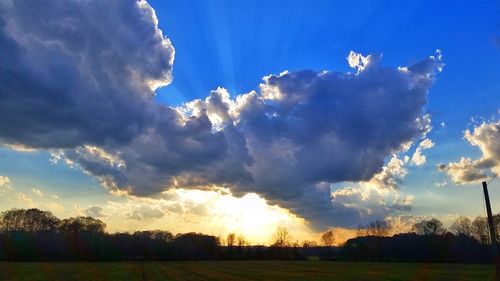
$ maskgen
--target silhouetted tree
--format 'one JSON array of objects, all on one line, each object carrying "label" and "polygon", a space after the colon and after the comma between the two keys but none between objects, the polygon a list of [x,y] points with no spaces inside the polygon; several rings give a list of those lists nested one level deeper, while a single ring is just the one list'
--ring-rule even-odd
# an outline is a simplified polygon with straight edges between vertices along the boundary
[{"label": "silhouetted tree", "polygon": [[103,222],[98,219],[95,219],[91,217],[85,217],[81,216],[79,217],[74,217],[66,219],[60,221],[59,226],[60,231],[67,233],[77,233],[81,232],[100,233],[104,233],[106,226]]},{"label": "silhouetted tree", "polygon": [[357,236],[371,236],[382,237],[387,236],[389,235],[392,228],[391,224],[387,221],[378,220],[371,222],[366,226],[362,226],[358,227],[357,234]]},{"label": "silhouetted tree", "polygon": [[471,231],[474,238],[475,238],[483,244],[486,244],[490,243],[488,225],[487,220],[485,217],[477,216],[474,220],[471,225]]},{"label": "silhouetted tree", "polygon": [[458,235],[472,236],[472,223],[470,219],[467,217],[461,216],[455,220],[452,224],[450,228],[450,230],[453,234]]},{"label": "silhouetted tree", "polygon": [[60,220],[50,212],[33,208],[31,209],[13,209],[6,211],[2,212],[0,216],[0,225],[4,231],[23,231],[30,232],[51,231],[55,230]]},{"label": "silhouetted tree", "polygon": [[199,233],[187,233],[176,235],[171,245],[173,254],[175,259],[188,260],[211,259],[217,258],[216,257],[218,246],[218,242],[215,236],[206,235]]},{"label": "silhouetted tree", "polygon": [[217,235],[218,245],[221,246],[227,246],[227,244],[224,237],[218,236]]},{"label": "silhouetted tree", "polygon": [[226,242],[228,247],[233,247],[235,245],[236,241],[236,235],[234,233],[230,233],[227,235]]},{"label": "silhouetted tree", "polygon": [[413,228],[412,229],[416,234],[421,235],[440,235],[445,233],[446,231],[442,224],[438,219],[433,218],[429,220],[424,220],[418,223],[414,224]]},{"label": "silhouetted tree", "polygon": [[[308,256],[317,256],[325,260],[339,259],[356,260],[444,262],[490,262],[492,257],[488,246],[480,243],[475,239],[462,234],[468,233],[468,221],[460,218],[452,229],[458,236],[445,232],[438,220],[421,221],[415,228],[420,235],[414,233],[396,235],[392,237],[385,237],[384,226],[380,223],[369,224],[368,228],[371,235],[350,240],[341,247],[333,247],[334,239],[334,232],[328,231],[322,234],[322,247],[318,247],[314,241],[304,241],[300,246],[298,242],[291,243],[291,238],[287,228],[279,227],[273,237],[274,242],[270,247],[260,246],[247,246],[243,235],[232,235],[231,247],[222,246],[216,237],[199,233],[178,234],[174,237],[170,232],[161,230],[139,231],[132,234],[126,233],[107,234],[103,221],[89,217],[78,217],[60,220],[50,213],[36,209],[21,210],[15,209],[0,213],[1,230],[0,235],[0,261],[28,260],[32,261],[43,260],[183,260],[206,259],[302,259]],[[471,224],[471,233],[475,238],[489,232],[483,218],[478,216]]]},{"label": "silhouetted tree", "polygon": [[497,240],[499,236],[500,238],[500,213],[495,215],[494,214],[493,218],[495,229]]},{"label": "silhouetted tree", "polygon": [[242,234],[239,234],[237,237],[236,241],[237,245],[237,246],[242,247],[248,245],[248,243],[245,238]]},{"label": "silhouetted tree", "polygon": [[443,235],[418,235],[414,233],[407,233],[403,234],[398,234],[391,237],[376,237],[372,236],[360,237],[348,240],[341,249],[339,258],[343,260],[376,261],[427,262],[491,262],[491,249],[482,245],[472,237],[462,236],[455,236],[450,233]]},{"label": "silhouetted tree", "polygon": [[321,238],[321,242],[323,246],[332,247],[335,242],[335,236],[332,230],[325,231],[327,232],[322,233]]},{"label": "silhouetted tree", "polygon": [[274,241],[272,245],[272,246],[281,248],[290,246],[290,243],[291,237],[288,231],[285,227],[279,226],[281,227],[278,227],[274,235]]},{"label": "silhouetted tree", "polygon": [[149,231],[138,231],[133,234],[136,237],[147,239],[157,240],[165,242],[170,242],[173,240],[174,236],[171,232],[167,231],[159,230],[151,230]]},{"label": "silhouetted tree", "polygon": [[318,246],[316,242],[314,241],[310,241],[306,240],[302,242],[302,247],[305,248],[317,247]]}]

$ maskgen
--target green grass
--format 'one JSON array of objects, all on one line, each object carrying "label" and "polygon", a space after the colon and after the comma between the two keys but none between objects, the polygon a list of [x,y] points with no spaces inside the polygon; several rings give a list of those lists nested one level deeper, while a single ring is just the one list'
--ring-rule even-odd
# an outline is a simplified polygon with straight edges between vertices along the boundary
[{"label": "green grass", "polygon": [[201,262],[60,262],[0,262],[0,280],[18,281],[73,280],[124,280],[128,281],[143,280],[184,280],[188,281],[209,280],[239,281],[250,280],[270,280],[274,281],[287,280],[324,280],[347,281],[395,280],[430,281],[438,280],[471,281],[483,281],[494,280],[494,267],[490,265],[456,264],[398,263],[374,263],[303,261],[203,261]]}]

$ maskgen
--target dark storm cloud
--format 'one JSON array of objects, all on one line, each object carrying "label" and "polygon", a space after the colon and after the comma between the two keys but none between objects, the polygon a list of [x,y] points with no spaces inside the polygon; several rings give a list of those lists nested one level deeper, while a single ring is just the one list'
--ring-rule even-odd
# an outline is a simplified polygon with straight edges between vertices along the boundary
[{"label": "dark storm cloud", "polygon": [[[329,183],[367,181],[381,172],[386,159],[427,130],[422,122],[428,89],[443,65],[439,53],[411,66],[401,68],[385,67],[380,64],[381,56],[373,55],[367,57],[351,52],[348,59],[354,73],[303,70],[265,77],[259,92],[252,92],[231,98],[227,91],[220,88],[210,93],[206,99],[195,100],[177,108],[155,103],[152,99],[156,87],[170,83],[174,51],[172,45],[158,30],[154,12],[145,1],[5,1],[0,4],[0,59],[0,143],[51,149],[54,159],[64,161],[98,178],[105,187],[113,191],[145,196],[153,195],[170,188],[212,188],[225,185],[237,196],[252,191],[308,219],[316,225],[357,225],[359,218],[370,212],[349,207],[344,195],[342,203],[333,201]],[[383,206],[384,210],[408,208],[395,201],[394,207]]]},{"label": "dark storm cloud", "polygon": [[[312,221],[346,226],[356,222],[371,211],[365,213],[349,208],[332,200],[329,188],[319,187],[327,183],[368,181],[376,178],[381,183],[391,181],[384,178],[382,169],[387,158],[400,150],[408,143],[429,131],[428,116],[423,113],[428,91],[437,74],[443,66],[439,52],[435,55],[408,67],[400,68],[382,67],[379,56],[364,57],[351,52],[348,60],[357,73],[319,72],[306,70],[267,76],[260,86],[260,93],[253,92],[231,99],[218,93],[229,109],[228,113],[212,110],[210,98],[187,105],[200,111],[204,109],[212,120],[221,120],[222,125],[229,117],[245,138],[249,153],[253,160],[246,168],[251,173],[253,181],[245,184],[233,184],[232,189],[234,193],[256,192],[273,202],[288,208]],[[407,203],[403,209],[400,202],[386,203],[379,214],[411,208]],[[393,183],[386,188],[394,188]]]},{"label": "dark storm cloud", "polygon": [[151,117],[151,101],[156,85],[165,85],[170,82],[174,53],[173,47],[157,27],[154,12],[146,2],[116,0],[112,1],[7,1],[0,2],[0,142],[12,144],[18,143],[37,148],[74,147],[85,143],[103,144],[109,141],[124,143],[143,130]]},{"label": "dark storm cloud", "polygon": [[[150,195],[172,187],[209,188],[217,184],[231,188],[233,193],[238,195],[254,191],[274,203],[286,207],[317,225],[333,224],[347,226],[369,216],[380,218],[390,213],[410,209],[412,203],[384,202],[376,209],[375,204],[380,199],[365,202],[370,208],[350,208],[344,195],[341,203],[332,199],[328,183],[371,181],[390,189],[395,188],[391,174],[398,175],[402,173],[402,161],[395,158],[383,172],[385,160],[410,142],[429,131],[428,116],[424,114],[427,92],[443,64],[437,55],[407,68],[391,68],[380,66],[378,58],[364,57],[363,69],[358,68],[356,73],[300,71],[265,77],[259,93],[252,92],[231,98],[225,89],[214,90],[206,99],[192,101],[177,109],[183,130],[165,132],[153,127],[127,145],[105,147],[103,152],[112,154],[107,156],[84,149],[63,152],[66,158],[77,163],[92,174],[97,175],[108,188],[140,195]],[[105,163],[113,155],[122,162]]]},{"label": "dark storm cloud", "polygon": [[255,164],[250,169],[258,186],[266,193],[277,192],[292,197],[303,194],[296,189],[320,182],[359,181],[368,180],[376,173],[381,171],[385,159],[393,153],[401,149],[403,144],[411,141],[425,130],[419,120],[422,116],[428,90],[433,80],[433,75],[441,65],[440,59],[434,58],[418,63],[421,70],[425,66],[427,72],[416,72],[379,66],[378,59],[372,64],[373,58],[369,57],[363,70],[356,74],[347,74],[332,72],[301,71],[266,77],[261,87],[262,95],[249,94],[238,108],[238,126],[245,133]]}]

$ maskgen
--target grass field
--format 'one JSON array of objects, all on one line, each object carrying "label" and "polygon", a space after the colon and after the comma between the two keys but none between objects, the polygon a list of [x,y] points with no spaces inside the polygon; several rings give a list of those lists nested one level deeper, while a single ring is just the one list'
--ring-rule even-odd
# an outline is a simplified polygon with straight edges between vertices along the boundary
[{"label": "grass field", "polygon": [[379,280],[413,280],[432,281],[436,280],[471,281],[484,281],[493,280],[495,267],[487,265],[455,264],[375,263],[304,261],[204,261],[202,262],[70,262],[36,262],[0,263],[0,280],[16,281],[21,280],[32,281],[41,280],[80,280],[84,281],[93,280],[124,280],[128,281],[143,280],[184,280],[188,281],[209,280],[241,281],[246,280],[333,280],[337,281],[352,280],[360,281]]}]

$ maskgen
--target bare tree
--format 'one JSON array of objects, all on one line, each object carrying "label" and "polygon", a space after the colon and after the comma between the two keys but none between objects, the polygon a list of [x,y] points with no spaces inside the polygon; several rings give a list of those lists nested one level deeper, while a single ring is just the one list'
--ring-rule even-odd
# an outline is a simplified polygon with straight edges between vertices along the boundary
[{"label": "bare tree", "polygon": [[236,238],[236,237],[235,233],[229,233],[227,236],[226,240],[227,246],[231,247],[235,246]]},{"label": "bare tree", "polygon": [[450,228],[450,231],[456,235],[459,235],[472,236],[472,224],[471,220],[467,217],[463,216],[461,216],[455,220],[452,224]]},{"label": "bare tree", "polygon": [[360,224],[357,229],[356,234],[357,237],[360,237],[369,236],[369,232],[367,228],[364,226]]},{"label": "bare tree", "polygon": [[498,214],[497,214],[493,216],[494,226],[496,233],[496,234],[497,240],[499,236],[500,238],[500,213]]},{"label": "bare tree", "polygon": [[329,230],[323,233],[322,232],[321,238],[321,242],[323,246],[325,246],[329,247],[333,246],[333,245],[335,241],[335,236],[332,230]]},{"label": "bare tree", "polygon": [[369,226],[370,234],[373,236],[381,237],[390,235],[389,234],[391,229],[391,224],[387,221],[377,220],[375,221],[370,223]]},{"label": "bare tree", "polygon": [[357,232],[357,236],[372,236],[381,237],[388,236],[390,233],[392,229],[392,225],[387,221],[380,220],[376,220],[376,221],[371,222],[366,226],[359,226]]},{"label": "bare tree", "polygon": [[287,247],[290,245],[291,237],[288,231],[285,227],[279,226],[281,227],[278,227],[274,235],[274,241],[273,246],[278,247]]},{"label": "bare tree", "polygon": [[224,238],[224,237],[219,236],[217,237],[218,245],[222,246],[226,246],[226,242]]},{"label": "bare tree", "polygon": [[239,247],[242,247],[247,245],[248,243],[245,238],[242,234],[241,234],[237,236],[236,242]]},{"label": "bare tree", "polygon": [[485,217],[477,216],[474,220],[471,225],[471,229],[472,235],[475,238],[483,244],[487,244],[490,243],[488,228],[488,224],[486,219]]}]

